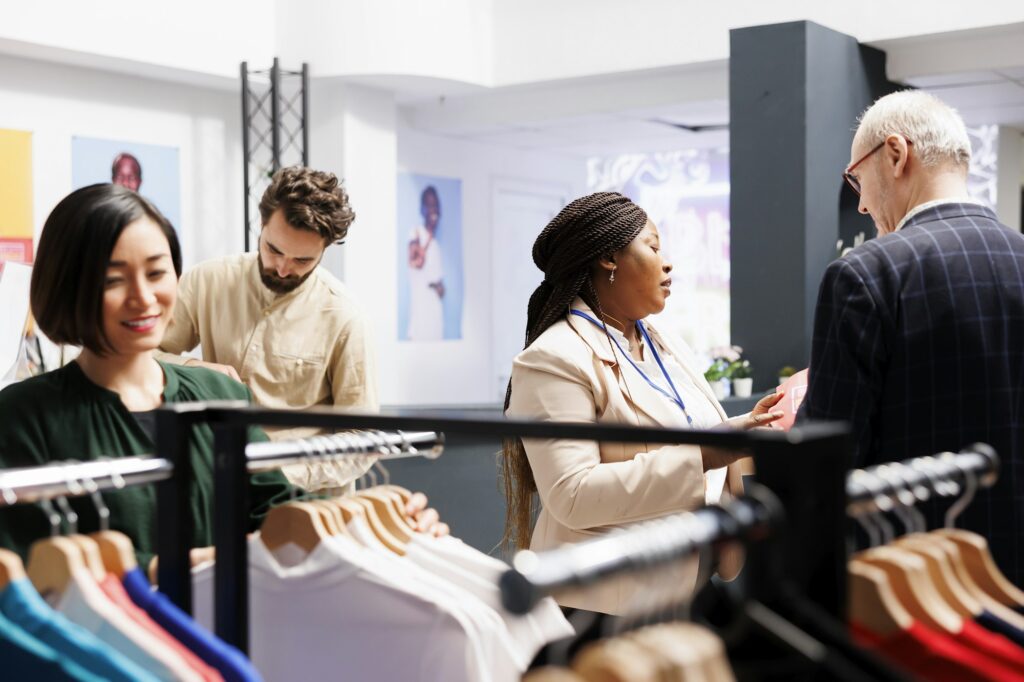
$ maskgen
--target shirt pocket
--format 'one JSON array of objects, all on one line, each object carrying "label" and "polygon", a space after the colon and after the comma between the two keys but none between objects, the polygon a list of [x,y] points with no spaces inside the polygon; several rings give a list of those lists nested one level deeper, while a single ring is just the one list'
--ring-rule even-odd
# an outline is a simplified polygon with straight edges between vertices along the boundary
[{"label": "shirt pocket", "polygon": [[292,385],[296,388],[303,386],[303,392],[316,393],[320,384],[323,380],[325,364],[325,356],[321,354],[309,353],[294,353],[277,351],[272,353],[268,358],[268,363],[276,382]]}]

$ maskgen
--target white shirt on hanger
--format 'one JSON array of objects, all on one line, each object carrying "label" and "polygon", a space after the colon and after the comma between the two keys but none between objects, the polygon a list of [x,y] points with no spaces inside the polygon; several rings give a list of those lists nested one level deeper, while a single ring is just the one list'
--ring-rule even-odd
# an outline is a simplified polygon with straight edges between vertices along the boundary
[{"label": "white shirt on hanger", "polygon": [[[339,549],[347,538],[334,538],[340,542],[322,542],[308,554],[288,544],[271,554],[257,534],[249,542],[250,584],[250,637],[252,660],[267,682],[311,679],[396,680],[445,680],[470,682],[486,678],[484,666],[462,620],[452,610],[417,593],[409,583],[400,584],[369,569],[353,541],[348,549]],[[213,601],[213,569],[209,564],[193,572],[195,622],[212,629]]]},{"label": "white shirt on hanger", "polygon": [[[430,539],[430,548],[439,555],[447,557],[451,561],[472,571],[490,584],[497,586],[501,577],[510,567],[502,561],[487,555],[469,546],[454,536]],[[540,601],[527,616],[534,623],[544,642],[548,643],[575,635],[573,627],[567,620],[555,600],[549,597]]]},{"label": "white shirt on hanger", "polygon": [[[437,576],[426,570],[408,557],[401,557],[386,549],[382,549],[378,542],[364,541],[372,532],[365,519],[351,519],[346,525],[351,533],[370,547],[374,570],[395,580],[416,585],[417,592],[461,611],[474,624],[476,636],[481,646],[491,680],[515,682],[527,668],[533,656],[525,657],[512,638],[505,623],[494,609],[487,606],[461,585]],[[335,536],[344,542],[348,540],[343,536]]]}]

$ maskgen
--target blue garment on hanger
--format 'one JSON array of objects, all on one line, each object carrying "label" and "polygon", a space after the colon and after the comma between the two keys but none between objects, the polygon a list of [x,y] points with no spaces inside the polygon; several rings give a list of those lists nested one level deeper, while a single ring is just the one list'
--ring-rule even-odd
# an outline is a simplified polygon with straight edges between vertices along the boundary
[{"label": "blue garment on hanger", "polygon": [[1012,641],[1019,646],[1024,647],[1024,631],[1014,625],[991,613],[984,609],[981,614],[975,618],[976,623],[988,630],[1004,636]]},{"label": "blue garment on hanger", "polygon": [[103,682],[103,678],[91,673],[72,661],[59,655],[56,651],[17,626],[4,616],[0,615],[0,658],[4,679],[21,680],[60,681],[69,680],[73,682]]},{"label": "blue garment on hanger", "polygon": [[125,682],[157,682],[158,678],[127,658],[80,626],[70,621],[62,614],[52,609],[38,593],[26,577],[9,583],[0,595],[0,612],[15,625],[64,657],[73,661],[86,670],[104,679]]},{"label": "blue garment on hanger", "polygon": [[151,590],[150,584],[139,567],[125,573],[123,580],[124,587],[134,603],[147,612],[150,617],[174,638],[221,674],[226,682],[262,682],[262,678],[249,659],[240,651],[224,642],[200,626],[163,594]]}]

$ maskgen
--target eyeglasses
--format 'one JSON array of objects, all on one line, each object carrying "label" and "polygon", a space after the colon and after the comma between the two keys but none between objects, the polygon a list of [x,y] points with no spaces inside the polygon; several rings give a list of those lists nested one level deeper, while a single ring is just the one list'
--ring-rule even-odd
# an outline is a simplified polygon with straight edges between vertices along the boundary
[{"label": "eyeglasses", "polygon": [[[856,177],[852,175],[852,171],[864,161],[885,146],[886,140],[884,140],[851,165],[843,172],[843,176],[846,181],[859,197],[861,193],[861,187],[860,182]],[[904,138],[909,147],[913,143],[908,139]]]}]

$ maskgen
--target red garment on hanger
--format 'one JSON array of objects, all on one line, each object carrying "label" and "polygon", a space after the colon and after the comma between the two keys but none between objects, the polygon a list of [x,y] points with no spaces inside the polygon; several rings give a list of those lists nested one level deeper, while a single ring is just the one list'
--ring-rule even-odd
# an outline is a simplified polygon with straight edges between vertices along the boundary
[{"label": "red garment on hanger", "polygon": [[858,645],[873,651],[897,666],[923,679],[938,682],[956,682],[977,681],[1002,682],[1014,680],[1024,680],[1024,674],[984,653],[970,648],[949,635],[931,630],[916,620],[908,629],[886,637],[881,637],[854,623],[849,626],[853,639]]},{"label": "red garment on hanger", "polygon": [[131,600],[120,581],[112,574],[108,574],[98,583],[102,591],[110,598],[112,602],[128,615],[134,622],[157,637],[184,660],[187,666],[200,675],[205,682],[224,682],[223,678],[218,671],[208,665],[162,628]]},{"label": "red garment on hanger", "polygon": [[955,636],[956,640],[965,645],[988,655],[998,661],[1024,675],[1024,649],[1006,637],[989,631],[969,619],[964,619],[963,629]]}]

